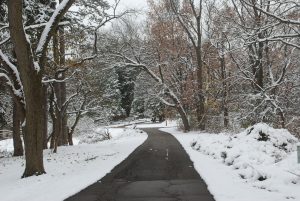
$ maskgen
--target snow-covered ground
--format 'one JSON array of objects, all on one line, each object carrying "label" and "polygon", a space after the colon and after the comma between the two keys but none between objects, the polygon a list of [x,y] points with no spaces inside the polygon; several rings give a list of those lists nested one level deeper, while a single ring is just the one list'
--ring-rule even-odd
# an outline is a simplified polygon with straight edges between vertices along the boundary
[{"label": "snow-covered ground", "polygon": [[279,129],[274,129],[264,124],[259,124],[238,134],[214,134],[194,132],[188,133],[183,133],[174,128],[166,128],[160,129],[174,135],[184,147],[194,164],[196,169],[208,185],[209,190],[214,196],[217,201],[269,201],[300,200],[300,164],[297,164],[297,157],[296,148],[298,140],[291,135],[287,130]]},{"label": "snow-covered ground", "polygon": [[166,120],[166,121],[159,123],[153,123],[150,121],[149,121],[146,123],[140,123],[127,126],[129,128],[135,127],[138,128],[159,128],[172,127],[176,127],[178,124],[179,123],[175,120]]},{"label": "snow-covered ground", "polygon": [[[59,147],[57,155],[48,150],[44,151],[44,163],[47,174],[36,177],[35,176],[23,179],[20,179],[24,169],[24,161],[23,157],[8,157],[0,158],[0,201],[60,201],[74,194],[84,188],[100,179],[113,169],[116,165],[123,161],[133,151],[146,140],[147,136],[142,130],[126,128],[108,128],[111,139],[109,140],[103,140],[103,133],[107,128],[97,128],[94,132],[90,132],[85,135],[78,135],[75,140],[78,145],[66,147]],[[12,140],[0,141],[0,152],[7,152],[13,151]]]},{"label": "snow-covered ground", "polygon": [[[129,155],[134,149],[146,140],[147,135],[137,128],[144,128],[155,127],[170,133],[176,137],[190,156],[196,169],[208,185],[209,190],[214,196],[217,201],[278,201],[291,200],[300,201],[300,166],[297,162],[296,146],[300,142],[286,130],[280,129],[274,129],[264,124],[259,124],[238,134],[229,134],[223,133],[219,134],[201,133],[197,132],[183,133],[176,128],[176,121],[171,121],[155,124],[138,122],[128,127],[126,121],[112,127],[101,127],[93,126],[87,121],[87,126],[81,125],[80,130],[74,140],[77,146],[69,147],[60,147],[57,154],[53,154],[49,149],[44,152],[44,161],[47,174],[40,176],[20,179],[24,166],[24,160],[21,156],[16,158],[8,157],[0,158],[0,201],[7,201],[49,201],[60,201],[75,193],[102,178]],[[0,153],[13,151],[12,140],[0,141]],[[126,126],[126,128],[115,128],[119,126]]]}]

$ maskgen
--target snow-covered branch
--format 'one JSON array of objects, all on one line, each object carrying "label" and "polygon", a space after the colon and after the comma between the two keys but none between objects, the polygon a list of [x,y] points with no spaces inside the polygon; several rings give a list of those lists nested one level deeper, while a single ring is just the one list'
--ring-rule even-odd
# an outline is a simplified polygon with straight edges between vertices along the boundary
[{"label": "snow-covered branch", "polygon": [[43,57],[46,53],[46,51],[48,44],[60,21],[64,15],[75,1],[76,0],[63,0],[58,6],[49,20],[46,24],[44,29],[39,40],[38,45],[37,43],[36,53],[39,57]]},{"label": "snow-covered branch", "polygon": [[[298,20],[289,19],[281,17],[278,16],[280,15],[277,15],[268,11],[265,10],[260,7],[262,6],[260,6],[256,3],[251,4],[248,2],[244,0],[240,0],[244,3],[249,6],[254,6],[255,8],[256,9],[269,16],[277,20],[278,20],[283,23],[287,24],[296,25],[300,25],[300,21]],[[292,3],[291,0],[290,3]],[[299,8],[299,5],[298,6]]]},{"label": "snow-covered branch", "polygon": [[77,72],[78,71],[74,71],[70,76],[66,78],[61,80],[57,79],[47,79],[46,81],[45,77],[42,81],[44,83],[56,83],[54,82],[59,83],[61,83],[66,82],[72,78]]}]

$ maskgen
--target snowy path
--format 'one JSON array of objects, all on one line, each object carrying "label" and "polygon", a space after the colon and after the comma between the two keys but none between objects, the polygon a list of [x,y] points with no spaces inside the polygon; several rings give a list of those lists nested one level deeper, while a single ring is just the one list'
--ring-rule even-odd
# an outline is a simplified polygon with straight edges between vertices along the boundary
[{"label": "snowy path", "polygon": [[204,201],[214,201],[213,197],[209,192],[206,185],[194,168],[193,164],[179,142],[171,135],[153,128],[142,129],[147,132],[149,136],[145,143],[137,149],[124,161],[120,164],[109,174],[99,181],[66,200],[67,201],[106,201],[110,200],[123,201],[169,201],[173,200]]}]

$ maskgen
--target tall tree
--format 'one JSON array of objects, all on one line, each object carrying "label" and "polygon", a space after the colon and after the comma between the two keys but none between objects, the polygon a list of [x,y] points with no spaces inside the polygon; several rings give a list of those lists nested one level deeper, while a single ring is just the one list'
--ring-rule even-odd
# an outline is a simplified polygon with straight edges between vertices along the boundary
[{"label": "tall tree", "polygon": [[[191,42],[195,52],[196,58],[196,79],[197,83],[196,94],[196,109],[197,116],[198,126],[201,130],[205,130],[205,99],[203,87],[204,80],[203,71],[203,65],[202,38],[202,34],[203,30],[202,26],[203,14],[203,1],[196,2],[193,0],[189,0],[183,1],[183,7],[176,5],[174,1],[167,0],[177,18],[178,21],[185,31],[188,37]],[[198,3],[198,6],[195,4]]]},{"label": "tall tree", "polygon": [[8,0],[8,12],[9,26],[12,42],[13,42],[17,60],[17,68],[13,65],[2,55],[7,64],[12,68],[17,70],[21,80],[24,91],[24,98],[26,102],[25,108],[26,114],[25,134],[24,137],[26,166],[23,176],[24,177],[35,175],[44,174],[45,172],[43,162],[43,136],[45,121],[46,121],[44,113],[46,105],[44,105],[44,94],[42,81],[44,69],[46,61],[47,47],[50,40],[61,19],[75,0],[64,0],[57,8],[51,17],[49,21],[45,26],[37,44],[37,48],[34,49],[27,36],[24,28],[23,13],[23,0]]}]

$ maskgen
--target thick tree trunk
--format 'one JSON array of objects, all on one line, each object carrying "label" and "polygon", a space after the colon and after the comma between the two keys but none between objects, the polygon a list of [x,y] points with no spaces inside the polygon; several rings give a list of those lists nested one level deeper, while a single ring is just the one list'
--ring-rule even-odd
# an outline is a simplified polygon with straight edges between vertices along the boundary
[{"label": "thick tree trunk", "polygon": [[13,140],[14,152],[13,156],[23,156],[23,143],[21,137],[21,123],[24,118],[23,119],[22,109],[21,109],[19,104],[14,100],[13,107]]},{"label": "thick tree trunk", "polygon": [[44,95],[42,83],[42,74],[41,70],[37,69],[37,65],[34,64],[34,57],[28,40],[25,34],[23,23],[23,0],[8,0],[8,16],[12,41],[14,45],[18,64],[18,69],[20,73],[22,81],[26,103],[26,121],[24,137],[25,153],[26,164],[23,176],[24,177],[35,175],[39,175],[45,173],[43,162],[43,145],[44,119],[44,115],[45,105],[43,105],[43,101]]},{"label": "thick tree trunk", "polygon": [[36,72],[33,72],[30,77],[29,75],[24,83],[24,87],[26,102],[26,121],[24,141],[25,146],[26,160],[26,166],[25,171],[23,176],[25,177],[29,176],[42,174],[45,173],[43,162],[43,137],[45,120],[44,117],[44,111],[46,106],[43,103],[44,97],[44,93],[42,84],[41,80],[41,76],[36,76]]}]

